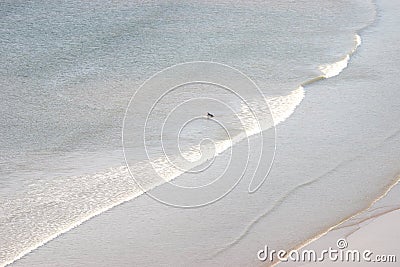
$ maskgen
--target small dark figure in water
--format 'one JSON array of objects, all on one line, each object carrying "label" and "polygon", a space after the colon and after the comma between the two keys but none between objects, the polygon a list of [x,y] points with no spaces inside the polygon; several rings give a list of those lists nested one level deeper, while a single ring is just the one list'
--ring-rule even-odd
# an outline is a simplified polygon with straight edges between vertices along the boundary
[{"label": "small dark figure in water", "polygon": [[207,117],[209,118],[213,118],[215,116],[213,114],[209,113],[207,113]]}]

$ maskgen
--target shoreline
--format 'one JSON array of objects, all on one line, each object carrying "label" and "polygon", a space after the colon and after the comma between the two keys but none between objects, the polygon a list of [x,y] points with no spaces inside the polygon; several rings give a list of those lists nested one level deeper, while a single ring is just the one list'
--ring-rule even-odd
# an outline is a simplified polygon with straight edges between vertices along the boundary
[{"label": "shoreline", "polygon": [[[397,219],[400,218],[400,174],[395,183],[392,184],[384,194],[379,197],[367,208],[354,215],[329,229],[324,233],[317,236],[300,246],[290,250],[296,250],[300,252],[307,250],[312,250],[316,251],[318,256],[325,249],[331,247],[336,249],[338,239],[344,239],[348,241],[349,249],[368,250],[378,252],[382,255],[394,254],[395,246],[387,247],[394,244],[392,240],[388,240],[387,236],[393,235],[393,231],[397,223],[392,221],[393,217]],[[339,264],[332,262],[326,261],[321,263],[309,262],[311,263],[279,262],[274,263],[270,266],[306,266],[318,264],[329,264]],[[388,246],[373,246],[373,240],[381,241],[379,245],[385,244]],[[399,261],[400,253],[397,247],[397,253],[395,255]],[[370,245],[368,248],[364,247],[364,243]],[[387,239],[382,240],[383,236]],[[346,263],[349,264],[356,264],[354,263]]]},{"label": "shoreline", "polygon": [[[306,250],[314,249],[315,251],[320,252],[324,249],[336,246],[336,241],[341,238],[347,239],[359,231],[367,229],[370,224],[374,222],[374,220],[383,218],[385,219],[379,224],[381,225],[390,224],[391,222],[384,218],[386,215],[393,213],[400,213],[400,196],[397,191],[400,191],[400,175],[398,175],[394,183],[391,184],[384,193],[375,199],[368,207],[345,219],[321,233],[299,245],[289,249],[288,251],[296,250],[300,252]],[[268,266],[303,266],[308,264],[304,263],[285,262],[277,261]],[[386,209],[381,212],[375,212],[380,209]],[[358,238],[360,239],[369,237],[364,236]],[[391,202],[392,208],[390,205]]]}]

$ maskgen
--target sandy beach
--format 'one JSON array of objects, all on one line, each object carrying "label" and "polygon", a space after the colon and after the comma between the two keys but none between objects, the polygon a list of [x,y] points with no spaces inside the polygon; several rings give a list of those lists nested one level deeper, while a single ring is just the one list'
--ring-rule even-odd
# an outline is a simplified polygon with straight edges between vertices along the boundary
[{"label": "sandy beach", "polygon": [[[398,228],[400,221],[400,211],[399,207],[400,199],[400,186],[397,184],[370,207],[366,210],[338,225],[333,228],[328,232],[300,249],[299,252],[302,253],[306,250],[310,250],[314,251],[320,256],[323,250],[331,248],[341,251],[338,247],[338,240],[345,239],[347,243],[345,250],[355,250],[360,252],[360,259],[354,260],[334,261],[328,258],[321,262],[317,261],[309,263],[301,262],[281,262],[275,266],[366,266],[397,266],[399,259],[400,251],[397,245],[400,235]],[[367,256],[365,260],[362,255],[366,251],[370,251]]]},{"label": "sandy beach", "polygon": [[[395,0],[355,1],[221,1],[216,4],[209,1],[90,1],[75,0],[60,2],[44,1],[0,2],[0,23],[4,37],[0,41],[0,83],[2,94],[0,101],[0,159],[0,266],[242,266],[265,266],[273,263],[260,260],[259,252],[267,247],[276,251],[293,249],[321,251],[328,248],[371,250],[374,255],[400,256],[399,248],[400,190],[398,183],[400,171],[400,84],[398,47],[400,42],[400,2]],[[323,261],[317,265],[361,265],[365,263]],[[310,262],[287,262],[277,266],[309,266]]]}]

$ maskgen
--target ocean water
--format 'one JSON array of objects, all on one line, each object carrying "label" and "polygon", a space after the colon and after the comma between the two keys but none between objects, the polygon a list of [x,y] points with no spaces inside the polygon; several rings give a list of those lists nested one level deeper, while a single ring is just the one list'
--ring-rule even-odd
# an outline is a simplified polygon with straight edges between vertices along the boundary
[{"label": "ocean water", "polygon": [[[54,1],[2,1],[0,11],[1,38],[0,159],[0,265],[48,266],[163,265],[257,265],[256,252],[267,243],[277,249],[299,245],[367,206],[392,182],[398,170],[398,130],[395,125],[400,113],[397,88],[395,43],[398,34],[388,1],[324,1],[242,1],[197,2],[159,1],[72,1],[67,3]],[[121,142],[122,125],[130,99],[142,83],[158,72],[173,65],[192,61],[210,61],[228,65],[244,73],[255,82],[265,98],[257,94],[247,94],[245,103],[230,93],[212,86],[187,86],[175,91],[159,102],[150,118],[146,138],[149,154],[137,151],[135,134],[130,144],[127,169]],[[263,137],[268,153],[257,166],[257,150],[251,150],[248,168],[268,172],[271,160],[275,159],[267,179],[255,194],[247,194],[251,178],[247,176],[224,198],[206,207],[187,209],[166,206],[143,194],[129,173],[139,176],[152,196],[174,197],[168,201],[183,203],[192,193],[172,194],[171,184],[187,187],[212,183],[219,173],[224,173],[229,184],[242,173],[248,146],[257,147]],[[160,125],[168,114],[178,106],[162,134],[167,156],[178,157],[182,152],[186,170],[202,168],[211,158],[215,158],[207,171],[194,175],[177,170],[160,155]],[[138,117],[146,116],[146,106],[156,103],[158,88],[147,87],[140,102],[132,107]],[[210,109],[225,126],[231,136],[203,117]],[[222,192],[209,190],[200,197],[194,195],[192,201],[199,203]],[[248,103],[265,123],[260,129],[249,112]],[[185,120],[201,116],[187,127],[181,128]],[[211,95],[222,102],[199,101]],[[254,181],[258,185],[265,176],[255,174]],[[135,130],[136,120],[132,120],[127,129]],[[197,102],[179,106],[183,102],[194,98]],[[209,137],[215,143],[200,143]],[[223,181],[216,189],[225,188]]]}]

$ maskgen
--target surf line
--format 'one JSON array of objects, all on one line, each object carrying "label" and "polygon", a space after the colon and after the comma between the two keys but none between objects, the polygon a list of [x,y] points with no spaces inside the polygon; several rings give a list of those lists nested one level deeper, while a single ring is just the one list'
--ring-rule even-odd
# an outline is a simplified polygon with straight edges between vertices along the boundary
[{"label": "surf line", "polygon": [[355,40],[355,45],[351,52],[347,54],[340,60],[331,64],[325,64],[320,66],[319,69],[321,71],[322,75],[319,76],[311,79],[301,84],[301,86],[305,87],[306,86],[312,84],[321,80],[327,79],[339,75],[348,65],[352,55],[355,53],[362,42],[361,37],[358,33],[355,33],[354,42]]}]

